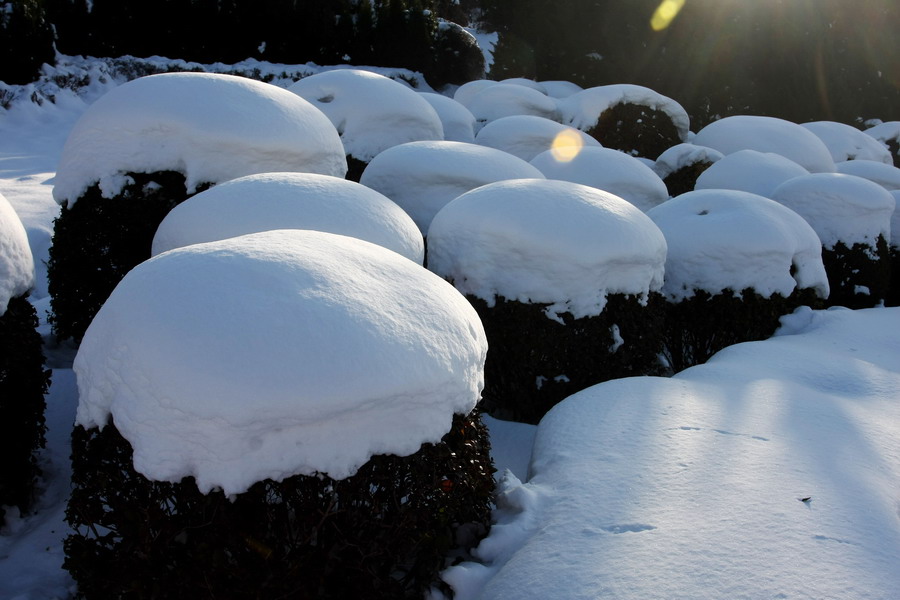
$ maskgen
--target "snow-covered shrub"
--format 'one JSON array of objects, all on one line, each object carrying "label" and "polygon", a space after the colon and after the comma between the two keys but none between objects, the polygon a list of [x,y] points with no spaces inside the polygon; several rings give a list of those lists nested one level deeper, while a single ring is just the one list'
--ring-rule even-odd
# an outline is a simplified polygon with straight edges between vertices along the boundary
[{"label": "snow-covered shrub", "polygon": [[713,149],[688,143],[680,143],[664,151],[656,160],[652,168],[657,175],[662,179],[671,198],[695,189],[697,178],[713,164],[725,156],[720,152]]},{"label": "snow-covered shrub", "polygon": [[863,178],[878,184],[889,191],[900,189],[900,168],[896,167],[891,164],[886,164],[879,162],[868,160],[854,160],[850,161],[846,161],[836,164],[836,172],[848,175],[852,175]]},{"label": "snow-covered shrub", "polygon": [[73,488],[66,515],[75,532],[66,541],[66,564],[84,597],[231,598],[420,598],[438,579],[453,550],[470,548],[489,527],[493,480],[488,438],[475,407],[483,384],[486,337],[474,309],[447,282],[392,251],[358,239],[317,231],[277,230],[175,249],[140,264],[122,280],[89,328],[73,364],[80,390],[73,441]]},{"label": "snow-covered shrub", "polygon": [[496,417],[536,423],[552,406],[575,391],[611,378],[657,372],[660,348],[658,290],[662,284],[666,242],[658,228],[635,206],[612,194],[571,182],[529,179],[497,182],[477,188],[448,203],[434,218],[429,229],[427,259],[429,268],[453,283],[472,302],[481,317],[489,343],[482,407]]},{"label": "snow-covered shrub", "polygon": [[555,121],[559,121],[560,116],[556,101],[537,89],[518,83],[507,83],[497,82],[482,89],[468,98],[456,95],[454,97],[468,108],[476,118],[477,124],[481,126],[504,117],[519,115],[532,115]]},{"label": "snow-covered shrub", "polygon": [[[890,306],[900,306],[900,209],[895,207],[891,220],[891,240],[890,245],[891,269],[891,276],[890,285],[887,293],[886,304]],[[894,190],[890,192],[894,199],[896,204],[900,207],[900,190]]]},{"label": "snow-covered shrub", "polygon": [[736,343],[767,338],[777,329],[780,317],[802,305],[813,304],[828,295],[828,283],[821,257],[821,245],[815,231],[797,214],[772,200],[747,192],[732,190],[699,190],[679,195],[646,213],[664,233],[668,245],[663,292],[667,301],[665,312],[665,355],[674,372],[704,362],[720,349]]},{"label": "snow-covered shrub", "polygon": [[695,190],[712,189],[727,189],[744,191],[767,197],[769,197],[780,184],[795,177],[810,174],[807,170],[795,162],[779,154],[748,149],[743,149],[729,154],[716,162],[699,175],[695,183]]},{"label": "snow-covered shrub", "polygon": [[475,118],[467,108],[452,98],[432,92],[418,92],[422,97],[429,103],[439,116],[443,129],[445,141],[452,141],[468,143],[474,143],[475,137]]},{"label": "snow-covered shrub", "polygon": [[855,127],[842,123],[830,121],[816,121],[800,124],[805,128],[812,132],[821,139],[828,149],[835,163],[852,160],[870,160],[892,165],[893,163],[890,150],[885,144]]},{"label": "snow-covered shrub", "polygon": [[546,118],[532,115],[512,115],[492,121],[479,130],[475,138],[476,143],[512,154],[526,161],[530,161],[537,155],[554,147],[571,147],[578,148],[587,146],[600,147],[599,142],[581,131]]},{"label": "snow-covered shrub", "polygon": [[827,303],[831,306],[844,306],[850,308],[866,308],[879,304],[886,296],[891,274],[889,248],[891,219],[895,206],[894,197],[881,186],[863,178],[839,173],[816,173],[788,180],[773,191],[771,198],[801,215],[817,233],[823,248],[822,254],[831,290]]},{"label": "snow-covered shrub", "polygon": [[150,246],[156,227],[169,210],[187,197],[215,183],[250,174],[271,171],[303,171],[343,177],[347,170],[342,143],[332,123],[319,111],[298,96],[276,86],[236,76],[189,73],[173,73],[143,77],[116,87],[91,105],[74,126],[63,149],[52,195],[63,206],[55,224],[48,268],[54,331],[58,337],[80,339],[91,319],[124,273],[150,256]]},{"label": "snow-covered shrub", "polygon": [[426,70],[424,74],[430,85],[436,89],[449,84],[460,85],[469,81],[479,79],[485,75],[485,64],[484,55],[474,36],[458,24],[447,21],[440,21],[437,30],[434,42],[434,57],[433,66]]},{"label": "snow-covered shrub", "polygon": [[559,102],[563,123],[584,131],[597,140],[604,146],[654,160],[664,151],[674,145],[688,141],[689,118],[685,110],[675,101],[648,88],[629,84],[619,84],[589,88],[571,95]]},{"label": "snow-covered shrub", "polygon": [[6,507],[13,506],[24,512],[30,508],[36,480],[41,472],[37,462],[37,451],[45,445],[44,396],[48,389],[49,371],[45,371],[41,337],[36,330],[38,323],[35,309],[26,298],[34,282],[34,263],[26,232],[16,213],[4,196],[0,195],[0,458],[0,526],[2,526]]},{"label": "snow-covered shrub", "polygon": [[287,89],[307,100],[322,111],[336,127],[341,137],[349,165],[348,179],[357,181],[368,163],[378,154],[392,146],[415,141],[444,140],[444,134],[440,117],[428,102],[412,89],[385,76],[358,69],[340,69],[317,73],[298,81]]},{"label": "snow-covered shrub", "polygon": [[900,168],[900,121],[890,121],[877,124],[865,130],[864,133],[874,138],[883,144],[889,149],[893,162],[894,166]]}]

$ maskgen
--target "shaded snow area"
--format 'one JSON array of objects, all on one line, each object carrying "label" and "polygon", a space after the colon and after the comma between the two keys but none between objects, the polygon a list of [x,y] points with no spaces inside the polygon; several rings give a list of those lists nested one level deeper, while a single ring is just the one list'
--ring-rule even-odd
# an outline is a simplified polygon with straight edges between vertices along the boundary
[{"label": "shaded snow area", "polygon": [[552,409],[538,428],[527,484],[507,474],[494,529],[477,551],[484,563],[465,563],[446,572],[460,599],[507,599],[688,598],[895,599],[900,585],[900,498],[896,495],[900,473],[900,338],[900,309],[810,311],[802,309],[787,319],[781,335],[767,341],[742,344],[723,350],[706,365],[691,368],[670,379],[642,377],[605,382],[579,393]]},{"label": "shaded snow area", "polygon": [[34,283],[34,262],[26,231],[18,215],[4,196],[0,193],[0,317],[6,312],[8,304],[11,298],[23,295],[31,289]]}]

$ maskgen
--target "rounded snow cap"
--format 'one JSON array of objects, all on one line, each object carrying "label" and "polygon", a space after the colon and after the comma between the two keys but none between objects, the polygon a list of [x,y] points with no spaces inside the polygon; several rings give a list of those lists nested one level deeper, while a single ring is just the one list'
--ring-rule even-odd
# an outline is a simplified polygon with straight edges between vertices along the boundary
[{"label": "rounded snow cap", "polygon": [[[504,117],[516,115],[530,115],[542,117],[552,120],[559,120],[557,101],[536,89],[519,83],[497,83],[485,87],[467,99],[464,104],[472,113],[480,124],[487,123]],[[459,101],[460,96],[454,96]]]},{"label": "rounded snow cap", "polygon": [[549,304],[546,311],[549,318],[558,318],[559,313],[569,312],[576,318],[599,315],[605,307],[607,295],[613,293],[644,295],[661,287],[667,245],[662,234],[649,218],[632,204],[614,195],[591,187],[564,181],[524,179],[499,182],[483,186],[464,194],[444,207],[435,217],[428,232],[428,264],[430,269],[451,280],[462,293],[474,295],[493,305],[497,296],[528,303]]},{"label": "rounded snow cap", "polygon": [[795,177],[810,174],[807,170],[795,162],[779,154],[748,149],[734,152],[725,156],[706,169],[696,180],[695,189],[729,189],[743,191],[769,197],[780,184]]},{"label": "rounded snow cap", "polygon": [[665,201],[670,197],[664,183],[651,168],[636,158],[617,150],[598,147],[585,147],[569,160],[560,160],[557,153],[552,150],[541,153],[532,160],[531,164],[539,169],[549,179],[563,180],[583,184],[603,190],[625,199],[644,212]]},{"label": "rounded snow cap", "polygon": [[653,167],[654,172],[662,179],[683,168],[699,163],[714,163],[725,157],[722,153],[711,148],[700,146],[690,143],[681,143],[671,147],[663,152],[656,160]]},{"label": "rounded snow cap", "polygon": [[526,161],[530,161],[539,154],[552,148],[564,145],[574,148],[573,152],[585,146],[601,147],[597,140],[581,131],[543,117],[528,115],[516,115],[501,118],[486,124],[477,134],[475,140],[478,144],[507,152]]},{"label": "rounded snow cap", "polygon": [[343,177],[347,171],[345,154],[336,130],[325,116],[307,102],[277,86],[237,76],[199,73],[167,73],[138,78],[115,88],[94,102],[77,121],[64,146],[53,192],[56,202],[72,204],[92,185],[99,182],[104,197],[115,197],[127,183],[124,174],[171,170],[184,174],[189,193],[201,183],[215,183],[259,172],[284,171],[312,172]]},{"label": "rounded snow cap", "polygon": [[431,92],[418,92],[432,107],[438,115],[442,124],[444,135],[444,140],[470,143],[474,143],[475,131],[475,118],[469,110],[458,101],[443,95]]},{"label": "rounded snow cap", "polygon": [[843,123],[830,121],[817,121],[800,124],[805,128],[812,132],[821,139],[828,149],[835,163],[851,160],[870,160],[893,165],[892,157],[887,146],[857,128]]},{"label": "rounded snow cap", "polygon": [[6,313],[9,301],[15,297],[21,296],[30,291],[34,284],[34,261],[26,231],[18,215],[6,198],[0,193],[0,316]]},{"label": "rounded snow cap", "polygon": [[839,163],[836,166],[837,172],[864,178],[877,184],[889,191],[900,189],[900,169],[891,164],[887,164],[866,160],[853,160]]},{"label": "rounded snow cap", "polygon": [[297,81],[287,89],[309,101],[327,116],[338,130],[347,154],[366,163],[383,150],[402,143],[423,140],[443,140],[444,134],[440,116],[423,97],[412,89],[385,76],[371,72],[357,69],[339,69],[320,72]]},{"label": "rounded snow cap", "polygon": [[401,208],[380,193],[355,182],[330,176],[300,173],[268,173],[248,176],[217,185],[188,199],[171,210],[158,227],[152,246],[153,255],[179,247],[276,229],[308,229],[340,234],[365,240],[395,251],[421,265],[424,261],[424,241],[415,223]]},{"label": "rounded snow cap", "polygon": [[842,242],[849,247],[856,243],[874,246],[879,235],[883,235],[887,241],[891,238],[890,224],[895,205],[894,199],[889,192],[879,185],[861,177],[836,173],[816,173],[792,179],[777,187],[771,198],[801,215],[817,233],[825,249],[832,249],[837,242]]},{"label": "rounded snow cap", "polygon": [[410,455],[426,442],[437,443],[450,428],[454,413],[470,413],[480,396],[487,344],[482,325],[470,304],[449,284],[422,267],[382,247],[354,238],[316,231],[278,230],[176,249],[139,264],[119,283],[88,329],[74,363],[80,393],[75,423],[88,428],[106,426],[109,416],[134,449],[134,468],[151,480],[175,482],[192,475],[203,493],[219,487],[228,495],[242,493],[257,481],[323,473],[338,480],[352,475],[375,454]]},{"label": "rounded snow cap", "polygon": [[834,172],[835,166],[828,148],[813,132],[793,122],[773,117],[749,115],[737,115],[723,118],[708,125],[702,129],[693,137],[692,143],[713,148],[727,155],[737,151],[746,149],[779,154],[793,161],[812,173],[819,172]]},{"label": "rounded snow cap", "polygon": [[821,256],[821,244],[814,230],[796,213],[765,197],[737,190],[700,190],[681,194],[646,213],[664,233],[668,246],[663,292],[675,301],[689,298],[699,289],[715,295],[729,288],[736,293],[750,287],[765,298],[776,292],[786,297],[796,289],[814,289],[820,297],[828,297],[829,287]]},{"label": "rounded snow cap", "polygon": [[361,183],[385,195],[396,203],[410,215],[423,234],[427,233],[434,215],[449,202],[464,193],[486,184],[508,179],[544,178],[540,171],[525,161],[502,151],[478,145],[458,142],[412,142],[393,147],[376,156],[366,168],[360,179]]}]

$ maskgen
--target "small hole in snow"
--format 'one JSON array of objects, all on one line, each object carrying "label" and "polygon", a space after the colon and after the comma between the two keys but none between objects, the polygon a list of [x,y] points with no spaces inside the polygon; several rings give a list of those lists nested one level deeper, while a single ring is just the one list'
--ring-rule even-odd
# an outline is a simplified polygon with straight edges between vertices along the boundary
[{"label": "small hole in snow", "polygon": [[330,94],[320,98],[318,98],[318,102],[325,103],[329,103],[333,101],[335,96]]},{"label": "small hole in snow", "polygon": [[709,211],[704,209],[699,212],[698,215],[708,215],[709,213]]}]

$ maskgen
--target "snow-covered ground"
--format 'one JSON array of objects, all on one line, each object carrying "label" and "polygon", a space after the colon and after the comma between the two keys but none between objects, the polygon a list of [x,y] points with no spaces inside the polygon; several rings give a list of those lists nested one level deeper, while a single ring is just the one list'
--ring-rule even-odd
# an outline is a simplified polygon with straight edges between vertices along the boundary
[{"label": "snow-covered ground", "polygon": [[[669,379],[635,378],[597,385],[560,404],[537,427],[488,419],[501,489],[494,529],[477,550],[477,560],[450,569],[446,575],[460,599],[729,598],[896,599],[900,585],[900,359],[900,307],[861,310],[797,311],[774,339],[731,347],[707,363]],[[42,493],[34,515],[9,519],[0,536],[0,598],[12,600],[69,598],[74,586],[63,566],[64,509],[69,487],[68,441],[78,400],[71,351],[47,346],[53,384],[47,400],[48,446],[43,458]],[[0,114],[0,189],[23,221],[37,266],[37,282],[31,297],[42,319],[42,333],[49,337],[46,262],[57,205],[51,193],[65,138],[89,103],[114,84],[99,82],[82,96],[60,92],[56,104],[18,103]]]}]

